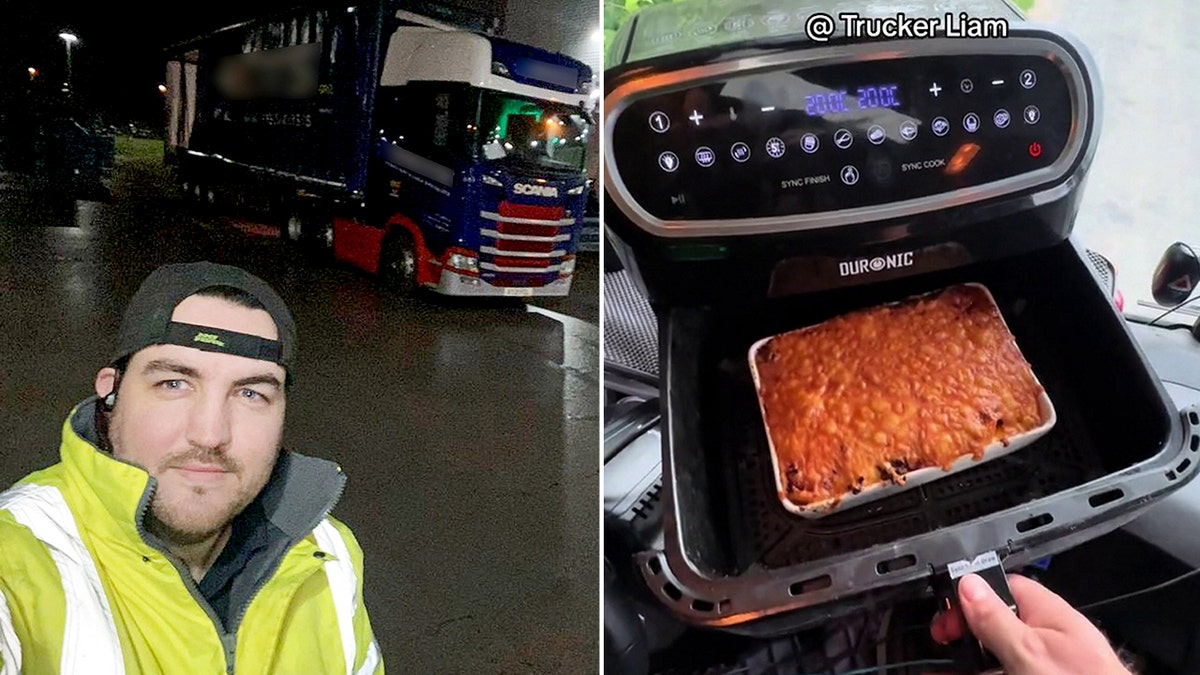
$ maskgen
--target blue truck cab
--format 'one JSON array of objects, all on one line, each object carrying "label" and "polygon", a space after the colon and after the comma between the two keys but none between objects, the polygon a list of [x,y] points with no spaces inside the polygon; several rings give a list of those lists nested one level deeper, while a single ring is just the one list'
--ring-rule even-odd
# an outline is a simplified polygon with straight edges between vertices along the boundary
[{"label": "blue truck cab", "polygon": [[382,1],[348,8],[303,9],[226,29],[174,48],[168,64],[168,160],[175,163],[186,193],[206,204],[264,202],[286,237],[328,249],[336,259],[378,275],[402,292],[424,287],[446,295],[501,296],[568,295],[590,190],[586,172],[587,150],[596,132],[588,110],[592,72],[578,60],[410,11],[405,3]]}]

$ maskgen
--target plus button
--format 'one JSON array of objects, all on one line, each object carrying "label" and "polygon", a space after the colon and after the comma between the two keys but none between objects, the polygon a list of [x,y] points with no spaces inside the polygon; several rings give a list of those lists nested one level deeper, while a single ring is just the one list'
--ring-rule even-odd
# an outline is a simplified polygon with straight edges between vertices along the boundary
[{"label": "plus button", "polygon": [[692,121],[698,126],[704,117],[698,110],[694,110],[692,114],[689,118]]},{"label": "plus button", "polygon": [[935,81],[929,90],[936,98],[939,94],[942,89]]}]

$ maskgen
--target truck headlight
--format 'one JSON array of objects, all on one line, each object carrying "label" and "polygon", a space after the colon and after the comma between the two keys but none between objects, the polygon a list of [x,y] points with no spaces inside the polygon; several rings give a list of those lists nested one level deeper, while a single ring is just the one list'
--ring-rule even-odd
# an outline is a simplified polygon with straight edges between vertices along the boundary
[{"label": "truck headlight", "polygon": [[582,194],[587,187],[587,184],[582,184],[574,188],[569,189],[567,192],[568,195],[578,195]]},{"label": "truck headlight", "polygon": [[503,187],[503,182],[496,178],[487,174],[482,175],[482,182],[486,185],[494,186],[499,187]]},{"label": "truck headlight", "polygon": [[560,266],[560,274],[565,275],[572,274],[575,268],[575,258],[571,257],[563,261]]},{"label": "truck headlight", "polygon": [[457,269],[475,272],[479,272],[478,257],[470,256],[460,253],[451,253],[447,260],[447,266]]}]

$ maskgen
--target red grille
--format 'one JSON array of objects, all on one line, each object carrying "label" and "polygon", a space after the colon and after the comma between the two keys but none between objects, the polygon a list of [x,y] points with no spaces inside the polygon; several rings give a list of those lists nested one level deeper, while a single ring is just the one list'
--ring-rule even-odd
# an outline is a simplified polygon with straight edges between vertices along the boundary
[{"label": "red grille", "polygon": [[543,206],[514,204],[508,201],[504,201],[499,204],[497,213],[502,217],[511,218],[520,218],[553,221],[557,222],[564,218],[565,210],[564,206]]},{"label": "red grille", "polygon": [[496,229],[500,234],[530,236],[550,237],[559,235],[559,228],[555,226],[548,226],[508,223],[498,223]]},{"label": "red grille", "polygon": [[544,253],[548,254],[554,250],[556,242],[543,242],[516,240],[497,240],[495,243],[495,248],[500,251],[516,251],[534,253]]},{"label": "red grille", "polygon": [[[500,222],[495,223],[495,230],[502,235],[536,237],[558,237],[564,228],[557,224],[565,217],[565,208],[561,206],[537,206],[516,204],[506,201],[499,204],[497,211],[501,217],[546,221],[554,224],[546,225],[522,223]],[[495,256],[490,262],[502,267],[529,269],[533,273],[547,268],[556,261],[548,258],[561,242],[551,241],[531,241],[496,238],[493,245],[496,250]],[[518,252],[544,255],[548,257],[526,257],[506,256],[502,254]],[[488,254],[481,254],[481,259],[486,260]]]}]

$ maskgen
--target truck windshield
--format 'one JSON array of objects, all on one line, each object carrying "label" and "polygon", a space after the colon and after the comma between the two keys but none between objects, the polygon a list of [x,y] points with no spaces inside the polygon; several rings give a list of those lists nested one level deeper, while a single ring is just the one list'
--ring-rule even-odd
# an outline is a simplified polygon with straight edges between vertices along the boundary
[{"label": "truck windshield", "polygon": [[487,161],[518,164],[537,169],[565,172],[576,172],[584,170],[588,140],[593,130],[581,109],[562,104],[523,97],[491,90],[483,90],[479,122],[482,157]]}]

